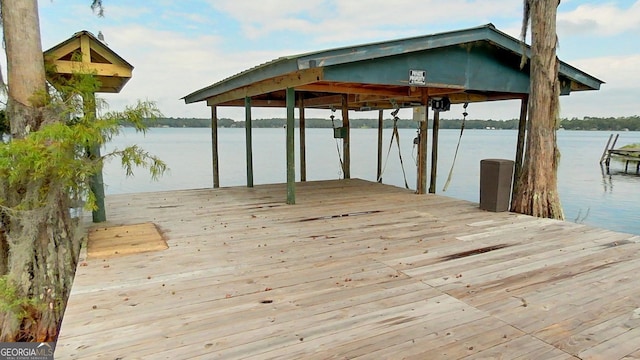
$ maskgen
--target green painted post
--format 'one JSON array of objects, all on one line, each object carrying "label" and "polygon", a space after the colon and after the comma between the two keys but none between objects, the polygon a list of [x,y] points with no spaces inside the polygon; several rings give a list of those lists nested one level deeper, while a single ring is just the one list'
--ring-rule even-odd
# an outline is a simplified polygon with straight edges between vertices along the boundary
[{"label": "green painted post", "polygon": [[346,130],[345,136],[343,138],[343,171],[344,179],[350,179],[350,141],[350,127],[349,116],[348,109],[349,111],[348,102],[348,94],[342,94],[342,115],[343,119],[342,125]]},{"label": "green painted post", "polygon": [[439,111],[434,111],[434,116],[432,132],[432,142],[431,171],[430,182],[429,193],[435,194],[436,192],[437,173],[438,151],[438,140],[439,128],[440,116]]},{"label": "green painted post", "polygon": [[[93,174],[89,181],[90,189],[95,197],[96,205],[96,209],[92,211],[92,219],[94,223],[97,223],[106,221],[105,196],[101,162],[95,174]],[[85,116],[89,116],[95,119],[96,109],[95,93],[87,93],[84,97],[84,104]],[[87,148],[87,157],[92,160],[96,161],[101,157],[99,144],[89,144]]]},{"label": "green painted post", "polygon": [[218,189],[220,185],[219,180],[219,168],[218,145],[218,133],[217,129],[218,125],[217,108],[216,106],[211,106],[211,126],[212,148],[212,158],[213,180],[213,187]]},{"label": "green painted post", "polygon": [[427,152],[428,148],[427,144],[428,140],[428,118],[429,111],[428,106],[429,102],[428,89],[424,88],[422,96],[422,103],[425,107],[424,120],[420,122],[420,135],[418,147],[418,159],[417,190],[417,194],[423,194],[427,193]]},{"label": "green painted post", "polygon": [[300,147],[299,145],[300,153],[300,181],[305,183],[306,179],[306,136],[305,132],[306,128],[305,121],[305,116],[304,99],[302,93],[298,100],[299,104],[299,135]]},{"label": "green painted post", "polygon": [[382,165],[383,151],[382,147],[383,137],[383,110],[379,110],[378,119],[378,130],[377,153],[377,176],[376,178],[378,182],[382,183]]},{"label": "green painted post", "polygon": [[246,168],[247,176],[247,187],[254,187],[253,176],[253,172],[252,149],[252,139],[251,116],[251,97],[245,97],[245,119],[246,141],[246,162],[247,170]]},{"label": "green painted post", "polygon": [[287,204],[295,204],[295,139],[294,135],[295,120],[294,116],[295,102],[295,90],[292,88],[286,88],[286,95],[287,117],[286,140],[287,172]]},{"label": "green painted post", "polygon": [[[103,176],[102,171],[102,166],[99,166],[99,170],[91,177],[90,182],[90,186],[91,190],[94,194],[96,199],[96,204],[97,208],[92,211],[92,218],[94,223],[97,223],[106,221],[105,195],[104,188]],[[88,156],[92,159],[99,159],[101,156],[100,149],[100,145],[94,145],[89,148]]]}]

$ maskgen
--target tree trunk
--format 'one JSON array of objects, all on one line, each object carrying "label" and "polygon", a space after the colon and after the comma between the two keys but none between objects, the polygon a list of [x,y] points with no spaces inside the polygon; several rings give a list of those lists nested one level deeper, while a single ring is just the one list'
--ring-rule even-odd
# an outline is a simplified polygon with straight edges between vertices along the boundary
[{"label": "tree trunk", "polygon": [[560,219],[564,217],[557,190],[557,169],[560,157],[556,142],[556,132],[558,120],[559,98],[558,63],[556,52],[557,37],[556,32],[556,16],[559,0],[529,0],[531,18],[532,40],[530,62],[530,75],[529,118],[525,157],[521,174],[518,180],[517,192],[512,202],[512,211],[535,216]]},{"label": "tree trunk", "polygon": [[[79,247],[74,224],[69,211],[69,195],[66,186],[47,179],[34,181],[27,173],[18,184],[11,184],[5,179],[0,180],[0,197],[5,208],[20,210],[14,211],[0,210],[0,217],[0,267],[3,275],[15,290],[20,306],[3,307],[0,313],[0,341],[55,341],[75,270]],[[45,119],[43,108],[46,94],[45,74],[38,15],[37,0],[1,0],[3,28],[7,59],[8,104],[7,115],[10,121],[13,141],[18,141],[31,132],[39,130]],[[31,206],[42,194],[47,196],[45,204],[35,207]],[[48,113],[47,122],[57,121],[57,115]]]},{"label": "tree trunk", "polygon": [[[7,309],[0,314],[1,326],[0,341],[55,341],[59,325],[63,315],[76,267],[80,244],[77,231],[77,223],[69,215],[70,200],[66,191],[54,190],[48,193],[46,205],[35,209],[21,212],[16,216],[11,216],[7,237],[9,245],[9,270],[6,278],[15,286],[19,299],[30,299],[20,307]],[[59,189],[64,188],[59,184],[51,184],[42,181],[40,184],[28,183],[26,197],[43,190],[38,185]],[[12,199],[14,203],[23,199]],[[27,316],[19,315],[23,311]]]},{"label": "tree trunk", "polygon": [[7,115],[10,120],[12,137],[17,138],[23,137],[30,131],[35,131],[39,128],[43,118],[36,109],[42,104],[46,85],[44,63],[41,43],[39,21],[37,5],[37,0],[1,0],[2,20],[7,60],[8,102]]}]

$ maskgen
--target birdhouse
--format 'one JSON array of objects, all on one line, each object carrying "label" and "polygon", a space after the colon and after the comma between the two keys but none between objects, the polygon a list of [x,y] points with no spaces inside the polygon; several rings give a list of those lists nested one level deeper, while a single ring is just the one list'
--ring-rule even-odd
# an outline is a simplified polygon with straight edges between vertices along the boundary
[{"label": "birdhouse", "polygon": [[118,93],[132,76],[133,66],[108,47],[100,33],[97,39],[92,33],[85,30],[76,33],[70,38],[44,52],[45,63],[55,66],[55,76],[69,76],[75,73],[93,73],[101,84],[97,92],[112,93]]}]

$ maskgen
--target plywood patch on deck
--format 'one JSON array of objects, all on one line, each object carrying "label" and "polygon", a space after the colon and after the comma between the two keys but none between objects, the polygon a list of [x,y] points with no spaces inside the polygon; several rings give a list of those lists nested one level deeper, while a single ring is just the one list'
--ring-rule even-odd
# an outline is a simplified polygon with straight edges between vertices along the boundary
[{"label": "plywood patch on deck", "polygon": [[138,224],[106,227],[94,227],[89,232],[88,245],[87,250],[88,258],[101,258],[153,251],[166,250],[168,246],[155,224],[150,222]]}]

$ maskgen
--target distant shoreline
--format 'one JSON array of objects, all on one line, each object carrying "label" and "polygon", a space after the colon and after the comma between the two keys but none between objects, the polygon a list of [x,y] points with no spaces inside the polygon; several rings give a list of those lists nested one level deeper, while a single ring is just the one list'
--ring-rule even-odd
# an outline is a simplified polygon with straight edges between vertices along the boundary
[{"label": "distant shoreline", "polygon": [[[560,123],[560,129],[569,130],[620,131],[640,131],[640,116],[631,116],[633,117],[605,118],[586,117],[582,119],[562,119]],[[211,124],[211,119],[185,118],[160,118],[145,121],[149,127],[182,128],[209,128]],[[518,128],[518,119],[502,120],[465,120],[465,129],[493,129],[497,130],[506,129],[514,130]],[[274,118],[272,119],[257,119],[252,121],[252,128],[283,128],[286,124],[286,119]],[[305,128],[329,128],[341,126],[341,121],[333,121],[326,119],[311,118],[305,120]],[[351,128],[378,128],[378,119],[350,119]],[[223,118],[218,120],[218,128],[244,128],[246,122]],[[447,120],[440,120],[440,129],[460,129],[463,121],[462,119],[451,119]],[[398,128],[416,129],[416,122],[412,120],[400,119],[397,123]],[[383,128],[392,128],[394,122],[390,119],[384,119]],[[429,128],[432,128],[432,118],[429,122]],[[295,125],[299,127],[299,122],[296,118]]]}]

